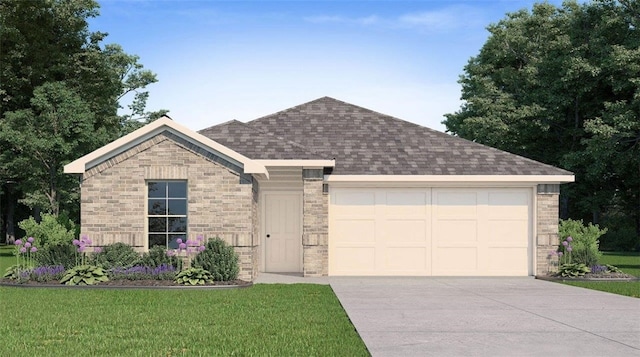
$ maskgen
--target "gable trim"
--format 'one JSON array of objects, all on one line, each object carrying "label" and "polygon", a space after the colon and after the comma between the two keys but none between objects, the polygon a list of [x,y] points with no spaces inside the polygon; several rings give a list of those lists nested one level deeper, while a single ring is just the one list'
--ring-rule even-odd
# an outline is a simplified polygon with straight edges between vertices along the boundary
[{"label": "gable trim", "polygon": [[88,154],[64,166],[64,172],[74,174],[82,174],[88,170],[115,156],[127,151],[132,148],[146,141],[163,132],[167,131],[183,139],[212,153],[220,156],[226,160],[243,168],[244,174],[253,174],[262,175],[268,178],[269,174],[265,166],[238,153],[210,139],[179,124],[165,116]]}]

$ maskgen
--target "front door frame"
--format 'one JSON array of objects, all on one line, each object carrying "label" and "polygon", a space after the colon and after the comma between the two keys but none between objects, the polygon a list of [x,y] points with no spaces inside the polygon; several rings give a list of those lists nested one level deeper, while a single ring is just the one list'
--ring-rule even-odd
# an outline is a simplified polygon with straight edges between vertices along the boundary
[{"label": "front door frame", "polygon": [[268,196],[280,196],[284,195],[289,196],[297,196],[300,210],[296,213],[299,215],[299,254],[298,271],[292,271],[292,273],[303,273],[303,247],[302,243],[303,223],[303,214],[302,210],[303,206],[303,193],[297,190],[296,191],[286,190],[262,190],[260,197],[260,230],[261,240],[260,238],[261,246],[260,251],[261,257],[260,270],[263,272],[268,272],[266,260],[267,254],[266,222],[267,216],[266,211]]}]

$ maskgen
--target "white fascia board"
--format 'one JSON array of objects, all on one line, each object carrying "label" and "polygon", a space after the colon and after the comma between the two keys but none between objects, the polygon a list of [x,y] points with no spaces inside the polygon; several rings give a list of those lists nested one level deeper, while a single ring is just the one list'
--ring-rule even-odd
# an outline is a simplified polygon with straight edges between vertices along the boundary
[{"label": "white fascia board", "polygon": [[163,117],[134,131],[64,166],[64,173],[70,173],[81,174],[93,167],[98,165],[105,160],[128,150],[158,134],[166,130],[186,140],[224,157],[224,158],[237,165],[242,166],[245,173],[250,174],[265,175],[268,179],[268,172],[265,166],[254,161],[208,138],[181,125],[167,117]]},{"label": "white fascia board", "polygon": [[328,183],[407,183],[504,183],[557,184],[575,182],[575,175],[324,175],[324,181]]},{"label": "white fascia board", "polygon": [[253,160],[256,162],[264,166],[271,167],[301,167],[309,169],[314,168],[335,167],[335,160],[312,160],[296,159],[294,160]]}]

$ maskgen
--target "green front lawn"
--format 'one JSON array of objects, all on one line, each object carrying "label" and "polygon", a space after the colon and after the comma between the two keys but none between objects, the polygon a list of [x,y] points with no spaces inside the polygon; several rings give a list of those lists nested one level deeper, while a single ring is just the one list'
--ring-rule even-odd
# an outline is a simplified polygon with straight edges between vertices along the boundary
[{"label": "green front lawn", "polygon": [[[565,284],[596,290],[604,291],[616,294],[640,298],[640,281],[636,281],[632,282],[565,282]],[[610,264],[620,268],[623,272],[640,278],[640,253],[636,252],[605,252],[599,264]]]},{"label": "green front lawn", "polygon": [[0,274],[4,274],[7,268],[11,266],[16,264],[16,258],[13,254],[14,250],[14,246],[4,245],[0,245]]},{"label": "green front lawn", "polygon": [[0,356],[81,355],[160,356],[189,356],[232,355],[237,356],[367,356],[368,352],[330,287],[322,285],[297,284],[293,285],[257,285],[248,288],[228,290],[139,290],[28,288],[0,287],[0,295],[5,303],[0,313]]}]

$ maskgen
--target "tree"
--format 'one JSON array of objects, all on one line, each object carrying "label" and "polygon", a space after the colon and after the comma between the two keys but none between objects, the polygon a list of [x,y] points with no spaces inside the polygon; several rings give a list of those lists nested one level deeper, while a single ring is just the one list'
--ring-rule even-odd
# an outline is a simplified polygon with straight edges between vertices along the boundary
[{"label": "tree", "polygon": [[[93,0],[1,0],[0,8],[0,174],[15,181],[23,204],[55,213],[63,209],[77,212],[77,181],[62,173],[62,167],[71,160],[81,156],[162,115],[167,111],[151,113],[145,111],[148,94],[145,87],[157,81],[155,74],[143,68],[137,56],[128,54],[117,44],[102,44],[108,34],[89,31],[87,20],[98,15],[98,4]],[[119,115],[122,100],[133,96],[129,114]]]},{"label": "tree", "polygon": [[595,223],[617,211],[635,223],[636,234],[640,234],[640,28],[640,0],[600,0],[583,4],[565,2],[560,8],[547,3],[535,4],[531,11],[521,10],[488,27],[490,35],[477,56],[470,59],[460,80],[464,103],[458,112],[446,115],[445,127],[453,134],[573,171],[576,175],[576,183],[563,187],[564,217],[587,218]]}]

